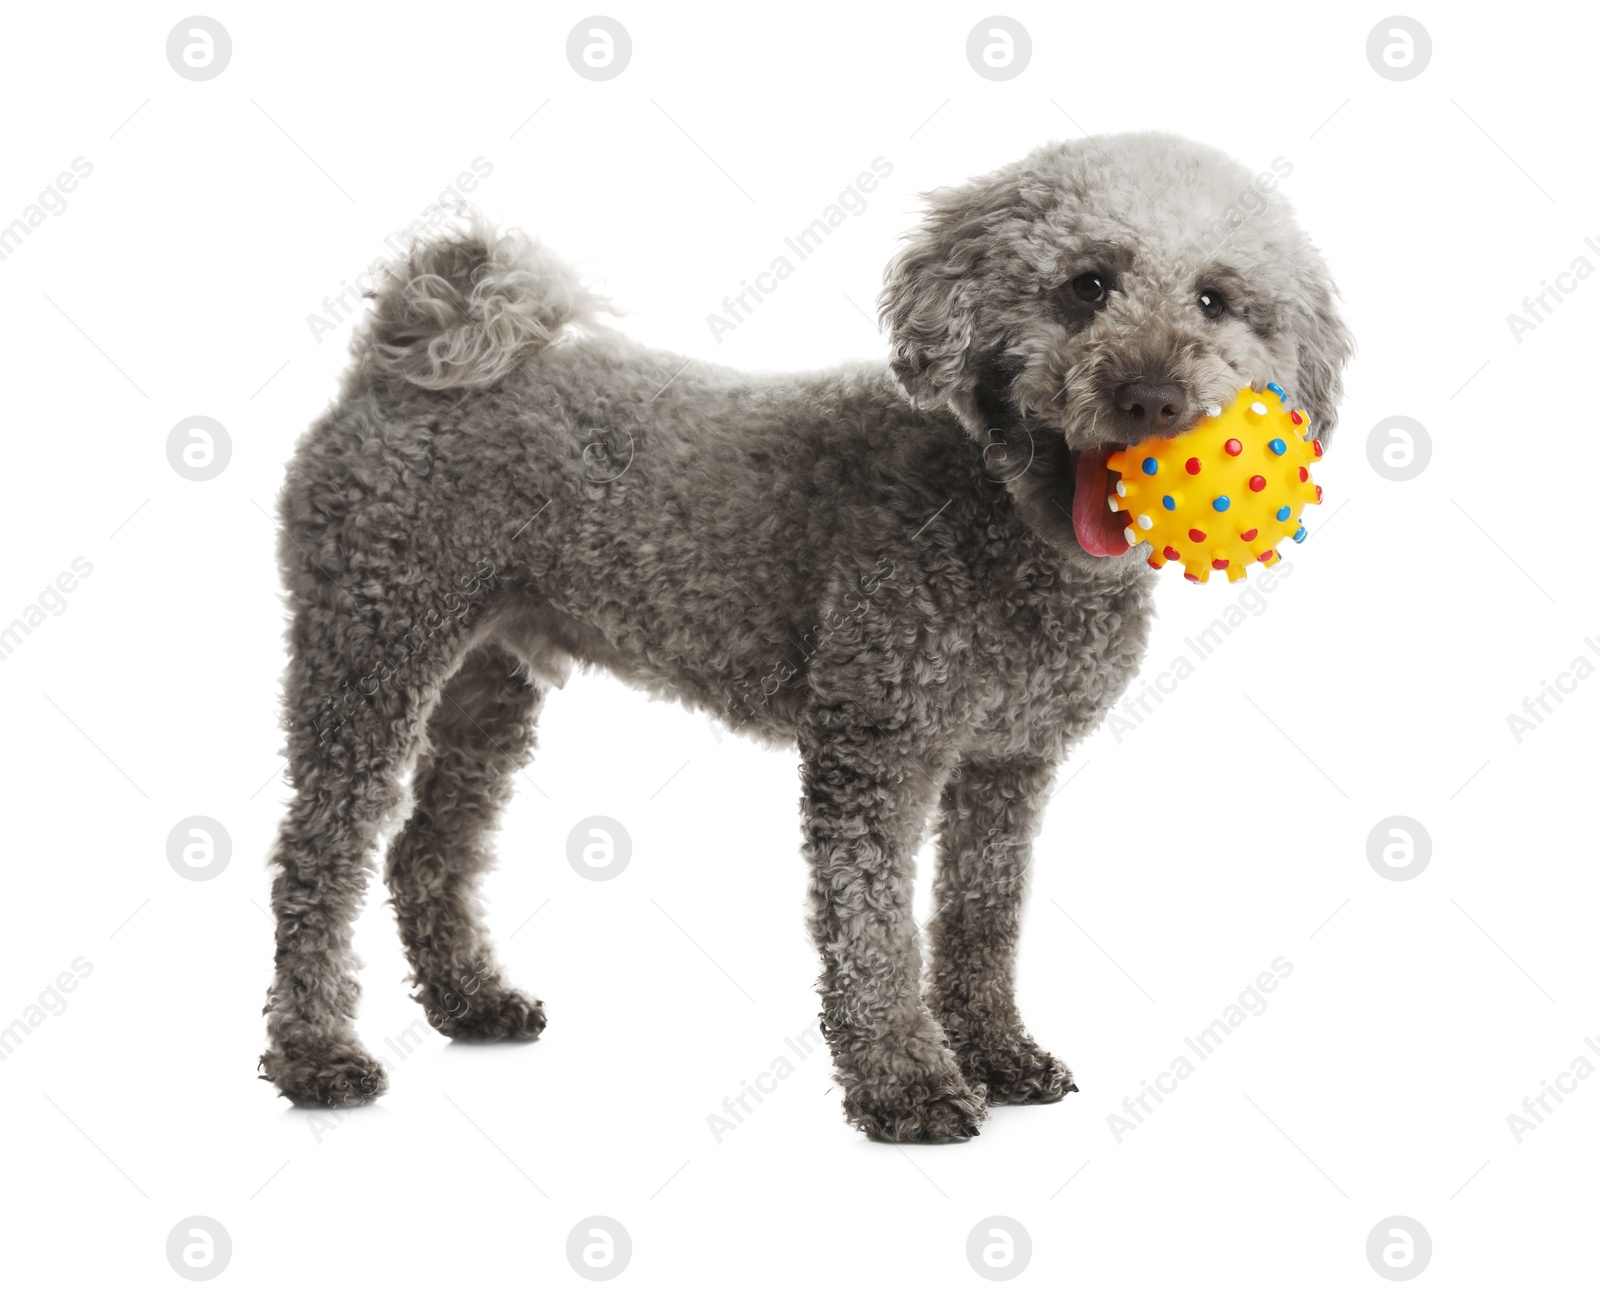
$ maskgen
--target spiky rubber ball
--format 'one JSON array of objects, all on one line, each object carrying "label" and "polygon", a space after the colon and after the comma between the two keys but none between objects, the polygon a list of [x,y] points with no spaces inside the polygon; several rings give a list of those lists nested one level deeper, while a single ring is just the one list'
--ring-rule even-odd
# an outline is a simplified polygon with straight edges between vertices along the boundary
[{"label": "spiky rubber ball", "polygon": [[1159,570],[1169,562],[1180,563],[1189,582],[1206,583],[1213,571],[1226,571],[1230,582],[1243,579],[1250,564],[1274,565],[1284,540],[1303,541],[1308,531],[1300,520],[1304,506],[1321,502],[1322,490],[1311,479],[1310,466],[1323,455],[1321,443],[1313,438],[1306,412],[1288,407],[1284,389],[1272,382],[1259,393],[1245,387],[1227,409],[1215,408],[1192,429],[1173,437],[1148,441],[1109,454],[1105,466],[1121,475],[1108,502],[1113,512],[1126,512],[1129,545],[1148,540],[1152,547],[1150,566]]}]

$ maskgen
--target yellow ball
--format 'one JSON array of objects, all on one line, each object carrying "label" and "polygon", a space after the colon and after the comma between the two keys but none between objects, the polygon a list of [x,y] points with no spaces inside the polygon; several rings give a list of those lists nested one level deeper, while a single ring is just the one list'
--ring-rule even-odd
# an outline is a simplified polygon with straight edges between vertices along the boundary
[{"label": "yellow ball", "polygon": [[1177,436],[1144,442],[1108,455],[1106,466],[1122,475],[1109,502],[1113,511],[1126,512],[1128,542],[1148,541],[1153,548],[1149,566],[1160,569],[1170,561],[1182,563],[1187,580],[1205,583],[1214,570],[1226,570],[1230,581],[1241,580],[1249,564],[1275,565],[1284,539],[1303,540],[1307,532],[1299,519],[1305,505],[1320,503],[1321,491],[1310,478],[1309,466],[1322,455],[1321,442],[1314,440],[1305,411],[1291,409],[1280,386],[1269,383],[1261,393],[1243,388],[1232,405]]}]

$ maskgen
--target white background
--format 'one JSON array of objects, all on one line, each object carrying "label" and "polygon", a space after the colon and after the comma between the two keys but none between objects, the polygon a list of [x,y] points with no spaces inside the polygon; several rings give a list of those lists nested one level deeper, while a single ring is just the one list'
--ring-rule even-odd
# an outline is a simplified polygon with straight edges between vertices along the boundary
[{"label": "white background", "polygon": [[[982,80],[964,55],[981,7],[817,5],[611,8],[633,37],[632,64],[612,82],[583,81],[565,61],[577,7],[287,4],[209,9],[233,37],[232,63],[211,82],[180,79],[164,55],[179,10],[134,4],[74,15],[44,5],[9,13],[0,91],[6,138],[0,223],[18,216],[78,156],[94,171],[0,268],[8,405],[0,624],[20,615],[77,555],[94,570],[0,667],[8,836],[0,1024],[83,956],[94,970],[0,1067],[6,1117],[5,1287],[16,1292],[188,1292],[164,1254],[172,1226],[196,1213],[223,1223],[234,1250],[215,1292],[590,1292],[565,1257],[568,1231],[595,1213],[623,1223],[634,1250],[617,1292],[983,1292],[965,1243],[981,1218],[1013,1217],[1033,1240],[1018,1292],[1332,1294],[1386,1291],[1365,1253],[1372,1226],[1396,1213],[1420,1221],[1434,1243],[1418,1292],[1569,1292],[1591,1285],[1600,1078],[1587,1080],[1519,1145],[1506,1118],[1597,1039],[1592,735],[1600,681],[1591,677],[1519,744],[1505,719],[1600,636],[1593,575],[1595,279],[1518,343],[1505,317],[1600,238],[1591,131],[1596,20],[1537,4],[1411,10],[1433,37],[1432,64],[1410,82],[1378,77],[1364,51],[1382,8],[1015,5],[1035,52],[1016,80]],[[1308,542],[1267,602],[1122,742],[1104,730],[1073,755],[1039,843],[1019,981],[1031,1029],[1074,1067],[1083,1091],[1051,1109],[998,1110],[967,1146],[895,1149],[849,1130],[819,1051],[719,1144],[706,1119],[815,1020],[816,959],[804,934],[795,763],[595,676],[577,679],[547,706],[540,750],[501,831],[489,912],[505,965],[551,1014],[533,1047],[458,1047],[431,1033],[399,1063],[384,1042],[416,1019],[391,915],[376,890],[361,925],[364,1040],[391,1060],[392,1094],[322,1132],[254,1077],[272,949],[265,862],[282,802],[276,684],[284,661],[271,510],[291,443],[332,396],[350,326],[314,341],[307,319],[478,156],[494,168],[474,197],[493,218],[537,232],[618,300],[627,330],[680,353],[775,370],[885,354],[871,316],[882,270],[927,189],[996,167],[1053,138],[1141,128],[1179,129],[1262,169],[1280,155],[1294,164],[1284,188],[1336,273],[1360,347]],[[720,344],[704,318],[879,155],[894,167],[867,207]],[[1295,970],[1213,1057],[1119,1144],[1106,1120],[1279,955]],[[1242,591],[1166,576],[1150,670],[1164,667]],[[627,825],[634,858],[612,883],[580,879],[564,857],[568,830],[592,813]],[[222,475],[196,484],[168,467],[167,433],[195,413],[222,421],[234,449]],[[191,814],[226,825],[233,856],[219,878],[195,884],[168,866],[167,833]],[[1421,876],[1395,883],[1368,863],[1368,832],[1396,813],[1424,823],[1434,848]],[[1432,461],[1409,482],[1379,476],[1365,445],[1396,414],[1430,430]]]}]

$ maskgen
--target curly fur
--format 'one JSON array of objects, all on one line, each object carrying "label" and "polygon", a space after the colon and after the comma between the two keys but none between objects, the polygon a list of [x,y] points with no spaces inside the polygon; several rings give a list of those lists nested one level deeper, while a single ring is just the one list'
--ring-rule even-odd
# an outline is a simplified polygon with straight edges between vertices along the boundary
[{"label": "curly fur", "polygon": [[522,233],[511,230],[498,236],[479,218],[469,217],[464,230],[432,242],[415,242],[407,259],[389,269],[388,286],[373,295],[376,304],[357,354],[376,375],[398,378],[427,389],[480,388],[496,382],[551,341],[568,324],[591,321],[604,301],[581,286],[572,270]]},{"label": "curly fur", "polygon": [[[293,795],[273,858],[278,970],[269,997],[265,1075],[296,1104],[362,1103],[384,1090],[383,1072],[351,1029],[357,994],[350,930],[378,834],[402,804],[401,775],[415,758],[413,814],[390,848],[387,875],[421,1003],[440,1032],[478,1040],[538,1037],[544,1007],[506,984],[490,950],[475,893],[493,823],[532,744],[541,700],[579,662],[711,713],[752,737],[799,748],[811,930],[822,957],[822,1021],[851,1123],[880,1140],[952,1141],[976,1133],[989,1104],[1051,1102],[1076,1089],[1067,1067],[1032,1041],[1016,1012],[1012,973],[1031,842],[1059,761],[1106,713],[1138,669],[1152,603],[1143,553],[1095,559],[1077,547],[1070,524],[1072,455],[1119,432],[1114,386],[1157,373],[1183,383],[1191,414],[1243,384],[1282,380],[1328,436],[1349,346],[1325,267],[1274,194],[1219,241],[1200,238],[1252,179],[1217,153],[1168,136],[1134,135],[1048,146],[1015,165],[940,195],[888,272],[882,305],[893,358],[816,373],[758,377],[652,350],[594,322],[599,302],[534,243],[475,226],[415,248],[382,286],[336,404],[300,440],[281,497],[280,561],[291,612],[284,712]],[[933,817],[941,839],[927,973],[911,908],[913,854]],[[1062,306],[1061,286],[1088,266],[1115,275],[1114,299],[1092,317]],[[1195,313],[1194,290],[1204,282],[1225,282],[1237,314],[1212,322]]]}]

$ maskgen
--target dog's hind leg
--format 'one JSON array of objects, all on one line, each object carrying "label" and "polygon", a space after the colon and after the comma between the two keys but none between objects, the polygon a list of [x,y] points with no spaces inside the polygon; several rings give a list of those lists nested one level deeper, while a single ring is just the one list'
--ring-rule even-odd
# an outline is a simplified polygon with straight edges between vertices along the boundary
[{"label": "dog's hind leg", "polygon": [[975,1133],[985,1114],[982,1088],[969,1085],[920,995],[920,944],[912,912],[914,854],[943,779],[939,754],[913,751],[915,736],[883,731],[851,703],[809,706],[799,725],[806,852],[811,864],[810,925],[823,959],[821,1024],[831,1050],[848,1120],[875,1140],[939,1143],[964,1140]]},{"label": "dog's hind leg", "polygon": [[1015,1004],[1014,980],[1020,909],[1025,894],[1032,841],[1054,774],[1054,764],[1029,759],[999,762],[966,761],[956,770],[941,799],[938,860],[929,932],[932,948],[928,1001],[969,1081],[986,1086],[991,1104],[1049,1103],[1077,1089],[1066,1065],[1039,1048],[1025,1030]]},{"label": "dog's hind leg", "polygon": [[536,1039],[546,1022],[541,1003],[503,985],[476,897],[477,878],[491,865],[486,843],[499,812],[511,796],[514,777],[534,746],[536,719],[546,691],[528,679],[515,657],[493,644],[473,648],[444,689],[427,723],[427,742],[414,777],[415,803],[411,818],[388,850],[387,880],[421,1004],[434,1028],[446,1035],[465,1040]]},{"label": "dog's hind leg", "polygon": [[274,849],[272,899],[276,921],[276,973],[267,1004],[269,1047],[261,1059],[262,1073],[287,1097],[301,1105],[358,1105],[382,1093],[387,1084],[381,1066],[360,1044],[351,1021],[359,995],[350,931],[362,900],[377,835],[401,802],[399,776],[421,737],[423,720],[466,646],[466,608],[451,591],[410,591],[403,602],[390,590],[382,605],[374,601],[371,585],[346,575],[342,586],[300,575],[290,588],[298,594],[291,632],[292,653],[285,685],[288,775],[295,790]]}]

